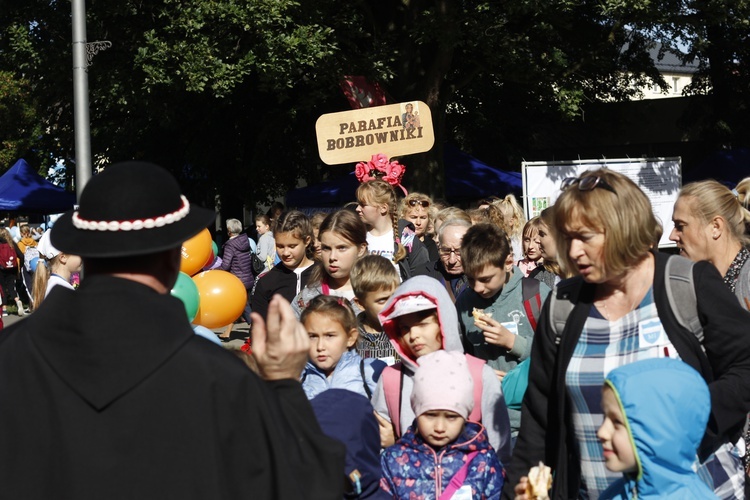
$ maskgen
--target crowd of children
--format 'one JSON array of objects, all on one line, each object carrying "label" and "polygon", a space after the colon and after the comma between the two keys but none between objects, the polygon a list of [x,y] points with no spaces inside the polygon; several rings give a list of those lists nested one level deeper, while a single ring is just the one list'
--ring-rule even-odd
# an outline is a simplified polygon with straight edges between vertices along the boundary
[{"label": "crowd of children", "polygon": [[[252,296],[253,310],[263,315],[268,301],[277,292],[289,300],[310,338],[309,361],[300,378],[305,393],[311,401],[325,433],[347,444],[346,498],[464,499],[545,498],[549,484],[537,485],[533,496],[528,476],[516,484],[506,484],[506,471],[522,424],[522,407],[536,327],[551,289],[571,274],[559,264],[552,207],[527,222],[514,195],[490,200],[471,211],[445,206],[420,193],[411,193],[399,203],[392,185],[377,179],[359,185],[356,206],[309,218],[294,210],[279,214],[272,226],[264,215],[256,220],[261,239],[271,237],[279,260],[258,278]],[[604,419],[597,433],[609,472],[622,478],[612,483],[600,498],[716,498],[704,479],[693,472],[697,451],[707,424],[711,403],[705,379],[683,362],[672,358],[636,361],[609,372],[601,396]]]}]

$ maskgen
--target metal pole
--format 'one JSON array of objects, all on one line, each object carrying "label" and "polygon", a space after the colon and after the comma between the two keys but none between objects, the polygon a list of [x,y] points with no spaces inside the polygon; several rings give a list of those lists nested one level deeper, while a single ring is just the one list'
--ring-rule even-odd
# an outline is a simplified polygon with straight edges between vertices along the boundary
[{"label": "metal pole", "polygon": [[72,0],[72,26],[73,60],[74,112],[75,143],[76,187],[77,198],[80,200],[81,193],[85,185],[90,179],[92,175],[88,86],[86,33],[85,0]]}]

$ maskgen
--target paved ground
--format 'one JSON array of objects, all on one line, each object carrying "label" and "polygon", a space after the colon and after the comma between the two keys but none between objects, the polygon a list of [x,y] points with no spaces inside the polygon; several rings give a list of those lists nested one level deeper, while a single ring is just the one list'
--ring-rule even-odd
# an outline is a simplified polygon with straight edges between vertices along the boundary
[{"label": "paved ground", "polygon": [[[232,334],[232,340],[221,343],[225,348],[232,349],[239,349],[244,343],[244,339],[250,335],[248,323],[243,322],[235,323]],[[24,318],[15,315],[3,316],[2,319],[5,327],[9,326],[23,319]],[[212,329],[216,333],[223,333],[225,328]]]}]

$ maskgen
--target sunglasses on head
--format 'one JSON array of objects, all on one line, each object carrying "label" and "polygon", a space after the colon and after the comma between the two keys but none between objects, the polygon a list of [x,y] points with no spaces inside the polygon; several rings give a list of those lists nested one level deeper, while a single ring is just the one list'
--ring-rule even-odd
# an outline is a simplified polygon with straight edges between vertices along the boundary
[{"label": "sunglasses on head", "polygon": [[428,208],[430,206],[430,202],[426,200],[420,200],[412,199],[408,201],[408,205],[412,207],[417,207],[415,206],[419,205],[424,208]]},{"label": "sunglasses on head", "polygon": [[573,186],[577,185],[579,191],[591,191],[598,187],[605,189],[617,195],[617,191],[601,177],[597,176],[588,176],[586,177],[570,177],[563,179],[561,186],[561,190],[564,191]]}]

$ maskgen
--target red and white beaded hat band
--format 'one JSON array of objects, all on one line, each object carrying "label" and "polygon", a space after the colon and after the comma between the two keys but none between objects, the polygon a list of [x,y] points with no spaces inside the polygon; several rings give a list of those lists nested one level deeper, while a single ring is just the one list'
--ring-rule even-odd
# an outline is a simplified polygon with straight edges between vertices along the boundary
[{"label": "red and white beaded hat band", "polygon": [[51,232],[52,243],[63,252],[84,257],[124,257],[154,253],[176,247],[209,225],[215,218],[214,212],[191,204],[181,192],[178,182],[168,171],[154,164],[142,162],[124,162],[107,167],[103,172],[93,177],[83,190],[78,210],[67,212],[56,221]]}]

